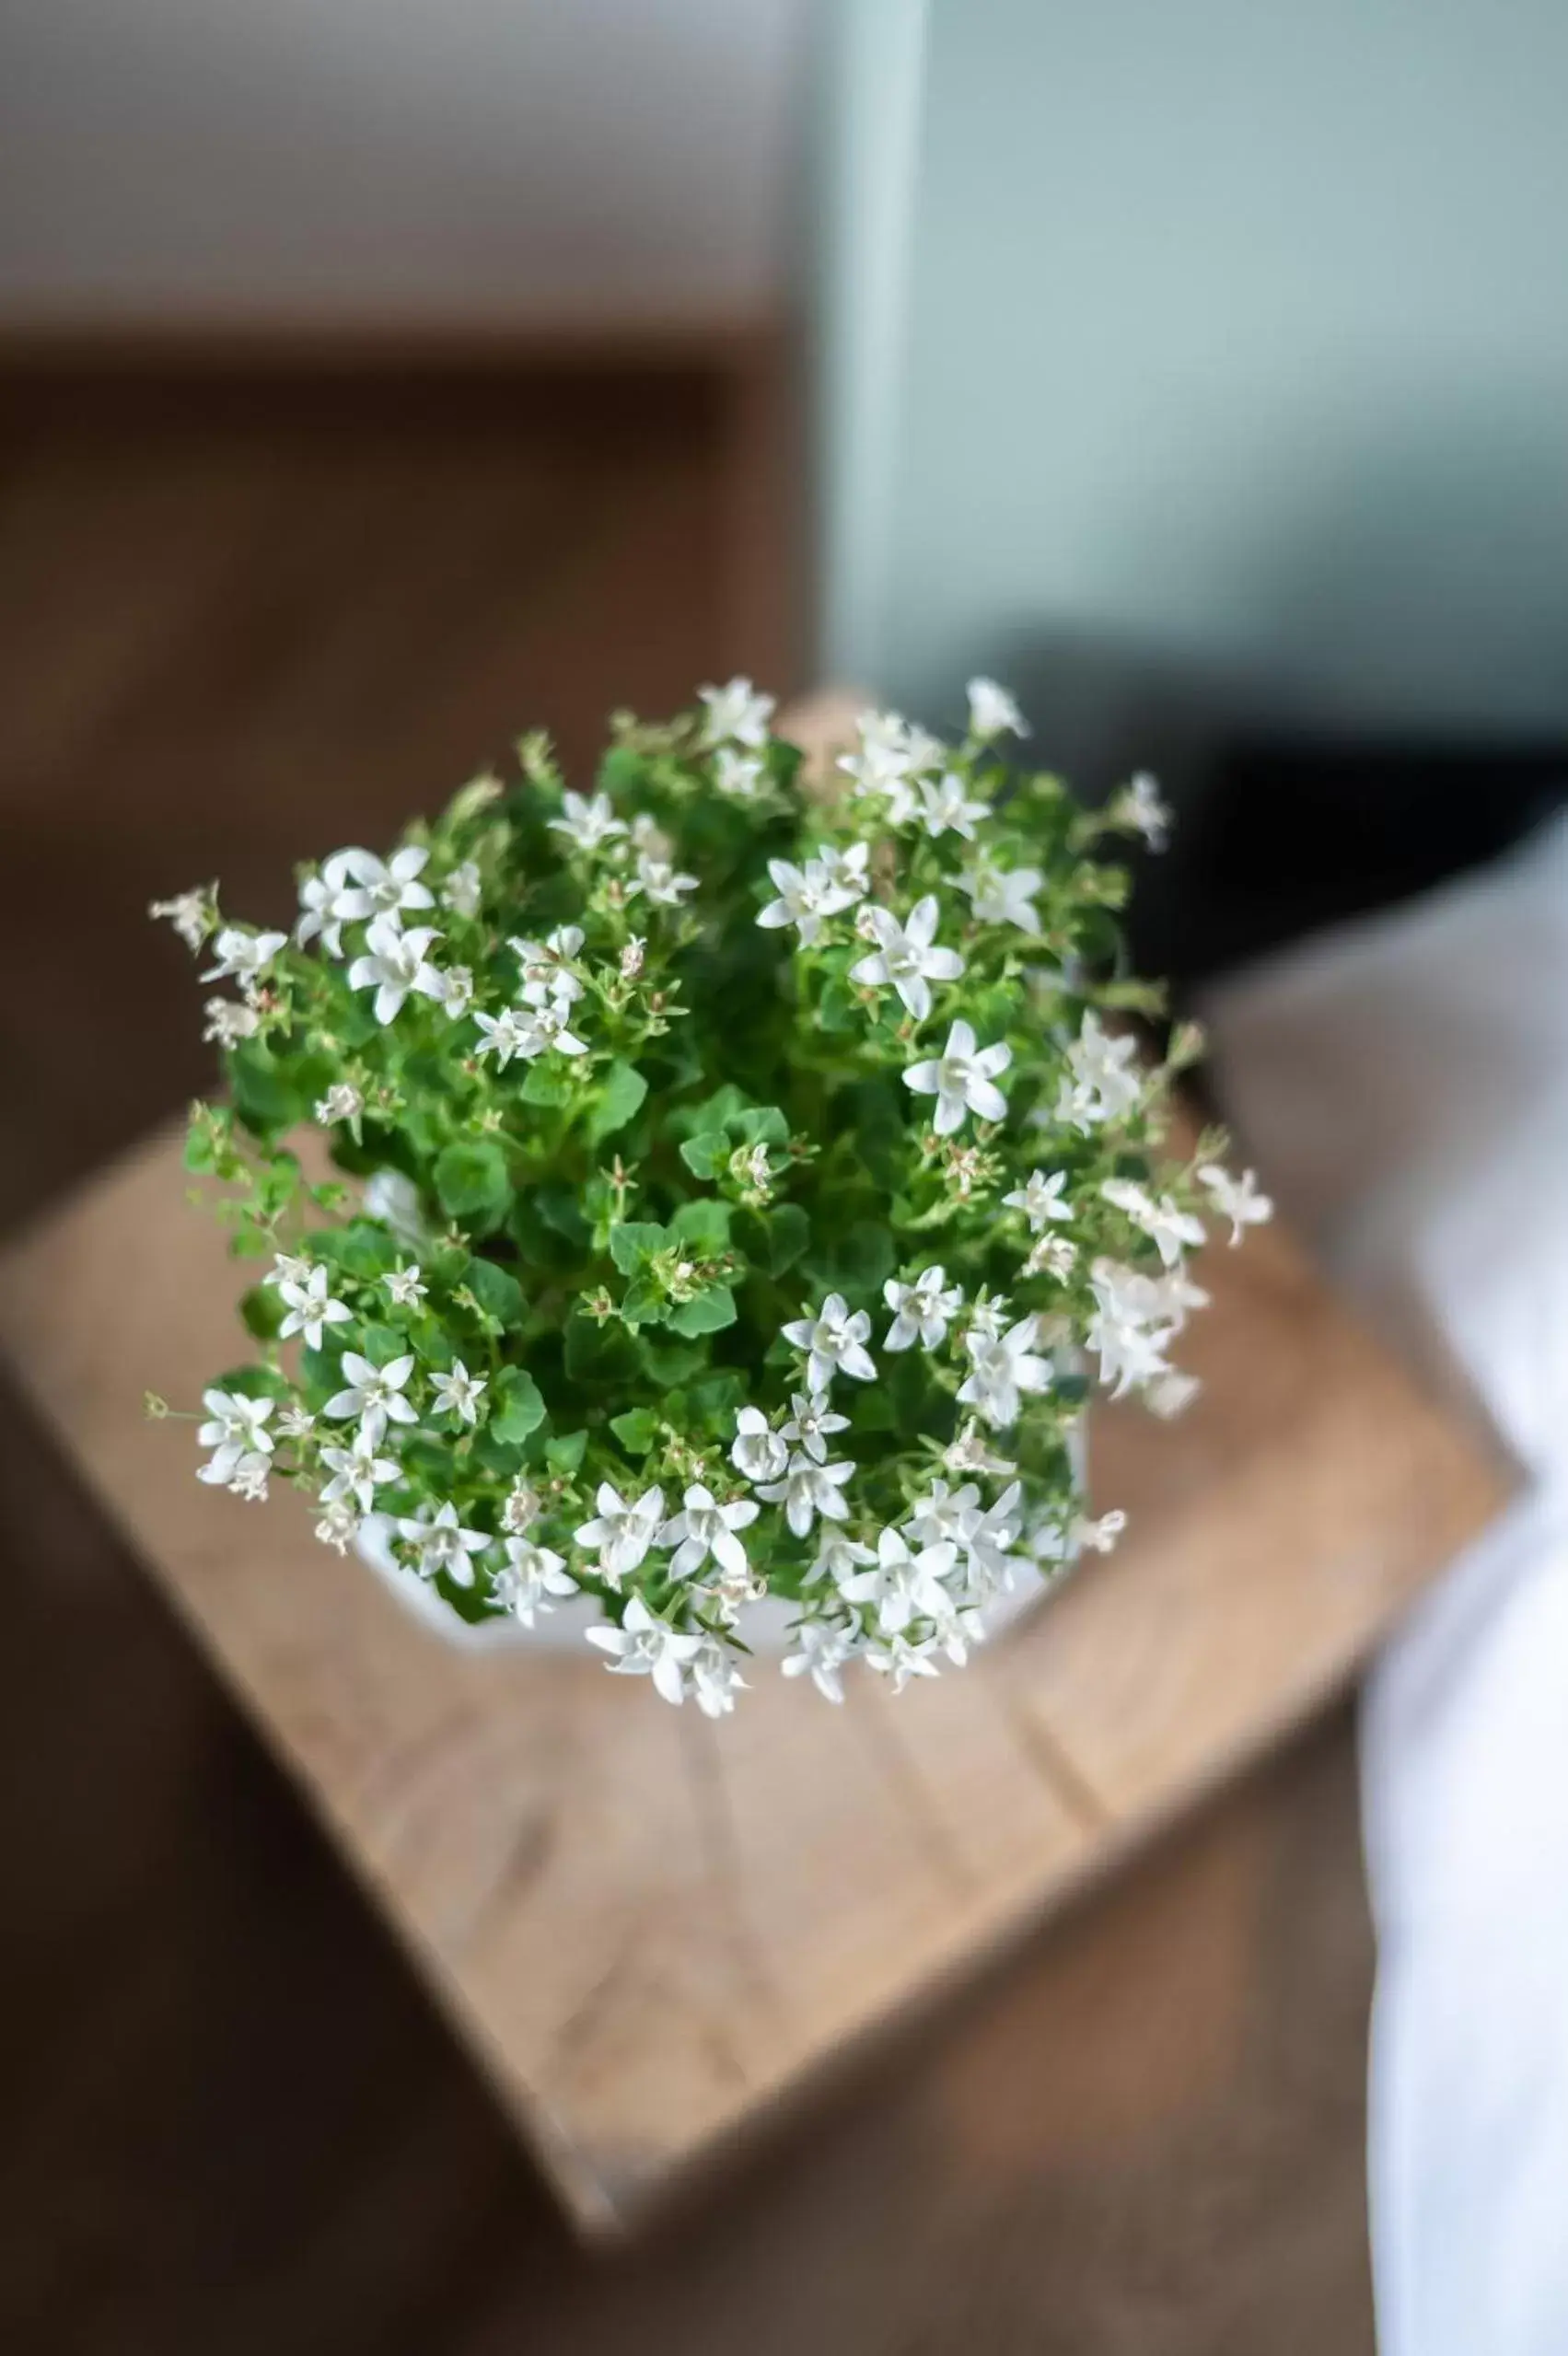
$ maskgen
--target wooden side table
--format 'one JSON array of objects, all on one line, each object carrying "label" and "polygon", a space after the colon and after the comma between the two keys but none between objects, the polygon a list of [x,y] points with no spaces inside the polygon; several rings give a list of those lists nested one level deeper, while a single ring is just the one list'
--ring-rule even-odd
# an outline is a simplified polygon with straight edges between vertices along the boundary
[{"label": "wooden side table", "polygon": [[185,1430],[144,1422],[145,1388],[184,1402],[237,1354],[233,1303],[245,1280],[208,1219],[188,1208],[178,1139],[162,1135],[94,1185],[0,1262],[0,1339],[26,1387],[389,1918],[587,2231],[614,2229],[772,2112],[782,2097],[1035,1923],[1341,1688],[1406,1601],[1504,1502],[1505,1470],[1341,1310],[1277,1230],[1203,1258],[1214,1305],[1183,1341],[1205,1394],[1178,1426],[1112,1409],[1091,1419],[1093,1489],[1131,1512],[1129,1535],[970,1666],[894,1698],[863,1676],[840,1711],[761,1662],[737,1716],[717,1725],[607,1676],[597,1659],[456,1652],[428,1634],[364,1568],[319,1548],[293,1502],[252,1510],[197,1484]]}]

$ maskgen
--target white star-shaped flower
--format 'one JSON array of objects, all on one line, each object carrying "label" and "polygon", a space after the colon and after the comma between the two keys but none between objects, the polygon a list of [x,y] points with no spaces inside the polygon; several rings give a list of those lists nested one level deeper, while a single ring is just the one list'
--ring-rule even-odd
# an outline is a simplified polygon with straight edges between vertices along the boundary
[{"label": "white star-shaped flower", "polygon": [[214,997],[205,1002],[203,1008],[205,1020],[202,1037],[205,1041],[215,1041],[226,1049],[234,1047],[242,1039],[255,1035],[260,1027],[260,1016],[254,1007]]},{"label": "white star-shaped flower", "polygon": [[360,1531],[360,1518],[352,1506],[344,1502],[334,1502],[315,1523],[313,1533],[317,1540],[343,1555]]},{"label": "white star-shaped flower", "polygon": [[480,868],[472,859],[461,861],[450,873],[440,891],[441,903],[453,913],[464,920],[470,920],[478,914],[482,903],[482,883]]},{"label": "white star-shaped flower", "polygon": [[365,1109],[364,1098],[360,1090],[349,1082],[333,1083],[314,1107],[314,1117],[319,1125],[328,1127],[343,1122],[358,1120]]},{"label": "white star-shaped flower", "polygon": [[1268,1222],[1273,1214],[1273,1202],[1259,1190],[1255,1174],[1250,1168],[1238,1178],[1217,1164],[1201,1165],[1196,1176],[1211,1195],[1218,1214],[1231,1223],[1230,1245],[1239,1245],[1245,1227]]},{"label": "white star-shaped flower", "polygon": [[375,1489],[399,1479],[399,1468],[394,1460],[377,1456],[377,1440],[361,1425],[347,1448],[329,1445],[321,1447],[321,1460],[333,1475],[320,1492],[320,1503],[328,1507],[352,1499],[366,1515],[372,1510]]},{"label": "white star-shaped flower", "polygon": [[701,1712],[712,1720],[733,1713],[738,1693],[746,1689],[746,1682],[731,1652],[714,1636],[706,1637],[688,1666],[691,1691]]},{"label": "white star-shaped flower", "polygon": [[1121,1212],[1156,1244],[1163,1263],[1168,1270],[1179,1266],[1186,1249],[1202,1245],[1205,1232],[1202,1223],[1195,1215],[1182,1212],[1168,1193],[1156,1201],[1142,1186],[1129,1179],[1112,1178],[1103,1181],[1100,1190],[1103,1198]]},{"label": "white star-shaped flower", "polygon": [[217,923],[215,901],[217,886],[215,882],[205,887],[192,888],[166,899],[150,903],[147,912],[153,920],[168,922],[179,937],[194,955],[200,951]]},{"label": "white star-shaped flower", "polygon": [[786,1655],[781,1664],[782,1673],[788,1679],[808,1675],[819,1692],[828,1700],[841,1705],[844,1700],[841,1671],[859,1648],[852,1632],[833,1623],[817,1619],[803,1621],[795,1631],[797,1650]]},{"label": "white star-shaped flower", "polygon": [[933,1657],[938,1641],[934,1637],[915,1642],[901,1634],[870,1645],[863,1655],[869,1666],[889,1678],[895,1694],[900,1694],[914,1677],[936,1677],[940,1673]]},{"label": "white star-shaped flower", "polygon": [[683,1492],[682,1510],[661,1526],[656,1541],[661,1548],[674,1548],[669,1569],[675,1577],[691,1577],[711,1555],[722,1570],[738,1578],[749,1570],[746,1549],[736,1534],[757,1519],[760,1509],[750,1499],[737,1499],[721,1505],[703,1484],[692,1484]]},{"label": "white star-shaped flower", "polygon": [[896,714],[866,711],[858,717],[859,747],[855,752],[841,757],[836,764],[863,792],[878,795],[884,800],[886,821],[897,829],[909,823],[918,807],[915,781],[920,772],[935,766],[943,759],[945,749],[937,739]]},{"label": "white star-shaped flower", "polygon": [[1074,1216],[1072,1207],[1064,1199],[1063,1190],[1067,1182],[1067,1173],[1059,1171],[1050,1175],[1039,1167],[1032,1171],[1024,1185],[1003,1197],[1004,1207],[1021,1211],[1032,1233],[1039,1234],[1049,1221],[1068,1221]]},{"label": "white star-shaped flower", "polygon": [[297,1405],[290,1403],[279,1411],[276,1427],[278,1436],[296,1440],[307,1436],[314,1430],[316,1417]]},{"label": "white star-shaped flower", "polygon": [[703,1638],[682,1633],[652,1613],[641,1596],[634,1595],[627,1601],[621,1627],[599,1625],[587,1630],[587,1641],[613,1656],[608,1664],[613,1674],[650,1676],[656,1692],[668,1702],[678,1705],[683,1702],[687,1667],[703,1650]]},{"label": "white star-shaped flower", "polygon": [[310,1349],[320,1350],[324,1329],[329,1325],[350,1321],[352,1314],[346,1305],[331,1296],[329,1272],[323,1265],[312,1265],[299,1282],[280,1282],[278,1292],[288,1311],[279,1326],[279,1340],[288,1340],[300,1333]]},{"label": "white star-shaped flower", "polygon": [[413,1567],[422,1578],[432,1579],[442,1573],[464,1589],[474,1584],[473,1560],[495,1543],[489,1534],[461,1526],[455,1505],[447,1502],[433,1515],[428,1512],[398,1520],[398,1533],[413,1550]]},{"label": "white star-shaped flower", "polygon": [[953,1491],[945,1480],[934,1478],[926,1493],[913,1504],[908,1518],[908,1527],[922,1546],[945,1544],[961,1549],[981,1515],[981,1491],[972,1481]]},{"label": "white star-shaped flower", "polygon": [[461,1358],[455,1360],[449,1371],[434,1373],[431,1377],[433,1413],[449,1415],[454,1421],[472,1427],[477,1424],[479,1405],[487,1387],[488,1378],[470,1375]]},{"label": "white star-shaped flower", "polygon": [[403,1354],[379,1368],[358,1352],[344,1351],[340,1367],[346,1386],[328,1400],[322,1412],[336,1422],[356,1417],[378,1443],[390,1421],[413,1425],[418,1419],[412,1402],[402,1394],[416,1364],[412,1354]]},{"label": "white star-shaped flower", "polygon": [[1151,851],[1161,852],[1167,847],[1174,814],[1162,796],[1156,778],[1148,772],[1140,772],[1114,796],[1109,814],[1116,823],[1132,829],[1141,835]]},{"label": "white star-shaped flower", "polygon": [[960,1127],[970,1110],[983,1120],[997,1122],[1006,1119],[1006,1098],[993,1082],[1012,1062],[1012,1050],[1004,1041],[978,1050],[972,1027],[962,1019],[953,1022],[941,1057],[920,1062],[904,1072],[905,1085],[917,1094],[935,1096],[937,1102],[933,1123],[937,1135],[951,1134]]},{"label": "white star-shaped flower", "polygon": [[257,932],[240,926],[226,926],[218,932],[213,946],[217,961],[200,976],[203,981],[235,977],[249,992],[259,982],[279,953],[287,944],[287,934],[273,931]]},{"label": "white star-shaped flower", "polygon": [[548,821],[551,830],[564,834],[577,851],[591,852],[602,847],[606,842],[626,835],[626,825],[616,818],[608,795],[600,791],[588,797],[569,790],[564,793],[562,815]]},{"label": "white star-shaped flower", "polygon": [[1020,1533],[1022,1486],[1015,1480],[986,1512],[974,1514],[968,1522],[959,1543],[966,1557],[971,1602],[982,1603],[1014,1584],[1016,1567],[1012,1556]]},{"label": "white star-shaped flower", "polygon": [[797,1538],[807,1537],[816,1515],[833,1522],[847,1519],[849,1508],[842,1491],[855,1469],[850,1459],[819,1465],[802,1452],[792,1455],[784,1479],[759,1489],[759,1493],[766,1502],[783,1503],[789,1528]]},{"label": "white star-shaped flower", "polygon": [[864,899],[869,888],[870,845],[865,841],[857,841],[845,846],[825,843],[819,844],[808,865],[810,872],[821,876],[830,887],[848,894],[851,901],[857,902]]},{"label": "white star-shaped flower", "polygon": [[825,919],[853,905],[858,894],[849,886],[833,878],[819,860],[813,858],[802,869],[779,858],[768,861],[769,874],[778,897],[761,910],[755,922],[763,929],[779,929],[791,924],[796,926],[802,946],[810,946],[819,936]]},{"label": "white star-shaped flower", "polygon": [[984,742],[1007,732],[1024,739],[1031,733],[1013,695],[993,679],[982,676],[970,679],[968,686],[969,725],[971,735]]},{"label": "white star-shaped flower", "polygon": [[937,898],[930,893],[917,902],[903,925],[889,909],[877,905],[864,911],[863,926],[877,945],[876,950],[851,968],[851,979],[870,987],[892,986],[906,1010],[922,1022],[931,1012],[930,981],[955,981],[964,970],[964,959],[956,950],[935,944],[939,913]]},{"label": "white star-shaped flower", "polygon": [[815,1317],[808,1316],[783,1327],[784,1339],[808,1354],[807,1388],[813,1392],[826,1391],[838,1370],[862,1382],[875,1379],[877,1368],[865,1345],[872,1329],[868,1312],[851,1313],[842,1295],[835,1293],[828,1296]]},{"label": "white star-shaped flower", "polygon": [[840,1581],[840,1588],[847,1601],[874,1607],[880,1633],[889,1636],[901,1634],[916,1618],[942,1618],[950,1610],[951,1601],[941,1583],[956,1564],[956,1549],[948,1542],[928,1545],[913,1552],[900,1530],[889,1526],[877,1535],[876,1564]]},{"label": "white star-shaped flower", "polygon": [[971,1371],[957,1393],[959,1403],[973,1406],[979,1415],[994,1429],[1005,1429],[1016,1422],[1021,1409],[1021,1394],[1041,1392],[1050,1386],[1052,1371],[1050,1360],[1037,1353],[1038,1324],[1034,1316],[1023,1317],[994,1340],[976,1333],[972,1328],[966,1340],[971,1362]]},{"label": "white star-shaped flower", "polygon": [[565,925],[555,928],[542,943],[512,935],[507,942],[519,962],[521,985],[519,994],[525,1004],[537,1007],[549,1004],[570,1006],[584,995],[584,983],[569,968],[582,948],[585,937],[580,926]]},{"label": "white star-shaped flower", "polygon": [[338,854],[331,865],[341,866],[350,880],[340,891],[335,912],[343,921],[366,921],[401,914],[403,910],[429,909],[435,902],[430,888],[418,879],[429,858],[428,850],[412,843],[400,849],[385,863],[377,855],[361,848],[351,848]]},{"label": "white star-shaped flower", "polygon": [[473,1051],[479,1060],[494,1053],[499,1070],[504,1070],[514,1057],[525,1056],[534,1037],[533,1010],[506,1006],[496,1016],[476,1012],[472,1019],[482,1037]]},{"label": "white star-shaped flower", "polygon": [[618,1585],[624,1577],[641,1564],[656,1538],[664,1518],[663,1490],[653,1487],[631,1503],[623,1499],[613,1484],[603,1482],[596,1491],[597,1516],[575,1528],[575,1537],[579,1546],[598,1550],[598,1573],[610,1585]]},{"label": "white star-shaped flower", "polygon": [[912,1348],[917,1340],[924,1350],[935,1349],[945,1340],[950,1322],[964,1304],[962,1288],[947,1286],[945,1270],[938,1264],[923,1271],[911,1283],[889,1278],[884,1287],[884,1300],[895,1317],[883,1345],[892,1352]]},{"label": "white star-shaped flower", "polygon": [[401,1264],[384,1275],[380,1280],[385,1286],[393,1304],[400,1306],[414,1307],[427,1296],[427,1289],[417,1263]]},{"label": "white star-shaped flower", "polygon": [[849,1427],[849,1418],[832,1410],[825,1392],[807,1395],[792,1393],[790,1419],[781,1427],[780,1439],[803,1452],[819,1465],[827,1460],[829,1436]]},{"label": "white star-shaped flower", "polygon": [[474,994],[474,982],[471,969],[464,965],[441,969],[438,973],[439,989],[436,1001],[449,1018],[456,1021],[469,1012]]},{"label": "white star-shaped flower", "polygon": [[1063,1081],[1052,1118],[1067,1121],[1086,1134],[1093,1125],[1116,1120],[1140,1104],[1144,1083],[1136,1066],[1136,1042],[1130,1035],[1113,1036],[1106,1032],[1093,1010],[1085,1012],[1080,1034],[1066,1051],[1070,1076]]},{"label": "white star-shaped flower", "polygon": [[634,881],[627,888],[629,896],[639,891],[654,905],[679,906],[683,896],[698,889],[698,877],[677,872],[669,859],[644,854],[638,858]]},{"label": "white star-shaped flower", "polygon": [[403,1171],[387,1167],[370,1175],[363,1192],[364,1215],[386,1226],[398,1240],[416,1249],[428,1242],[428,1231],[417,1186]]},{"label": "white star-shaped flower", "polygon": [[790,1453],[785,1437],[772,1429],[765,1414],[754,1406],[747,1406],[736,1411],[736,1437],[730,1451],[730,1460],[741,1476],[752,1482],[776,1480],[785,1469]]},{"label": "white star-shaped flower", "polygon": [[494,1574],[490,1607],[511,1613],[525,1628],[533,1626],[536,1614],[552,1610],[554,1599],[578,1593],[578,1582],[565,1572],[563,1559],[552,1549],[514,1536],[505,1540],[506,1565]]},{"label": "white star-shaped flower", "polygon": [[208,1463],[199,1468],[197,1477],[209,1485],[227,1486],[238,1464],[249,1455],[271,1453],[274,1442],[265,1427],[273,1411],[274,1401],[269,1398],[254,1399],[243,1394],[210,1388],[202,1395],[207,1419],[197,1429],[198,1445],[215,1451]]},{"label": "white star-shaped flower", "polygon": [[980,923],[1012,925],[1028,934],[1038,935],[1042,930],[1035,900],[1045,880],[1040,871],[1031,867],[1005,870],[981,857],[962,870],[958,884],[970,899],[972,916]]},{"label": "white star-shaped flower", "polygon": [[825,1523],[819,1533],[818,1553],[806,1575],[806,1584],[816,1584],[825,1579],[839,1587],[846,1577],[853,1576],[860,1567],[873,1563],[877,1559],[875,1549],[853,1538],[842,1531]]},{"label": "white star-shaped flower", "polygon": [[775,699],[756,691],[749,678],[737,677],[722,687],[705,686],[697,691],[705,709],[702,742],[709,748],[728,744],[757,748],[765,744]]},{"label": "white star-shaped flower", "polygon": [[760,754],[741,750],[733,745],[726,744],[717,749],[714,760],[714,783],[717,790],[737,800],[749,800],[757,797],[765,775],[765,764]]},{"label": "white star-shaped flower", "polygon": [[296,946],[303,947],[318,936],[327,956],[335,960],[343,956],[342,926],[346,918],[341,899],[348,884],[347,853],[340,852],[327,858],[319,874],[308,875],[299,887],[299,913],[294,935]]},{"label": "white star-shaped flower", "polygon": [[366,927],[366,950],[349,967],[348,979],[351,989],[375,989],[374,1013],[377,1023],[385,1027],[394,1019],[412,992],[437,1001],[443,996],[443,978],[428,959],[427,951],[440,934],[429,926],[402,931],[394,916],[379,915]]},{"label": "white star-shaped flower", "polygon": [[922,780],[919,789],[921,800],[920,822],[926,834],[934,839],[950,830],[968,841],[974,841],[976,825],[990,815],[990,805],[983,800],[970,798],[964,780],[955,773],[948,772],[936,781]]},{"label": "white star-shaped flower", "polygon": [[235,1466],[227,1485],[231,1492],[247,1502],[265,1502],[268,1496],[271,1458],[267,1454],[256,1452],[244,1455]]}]

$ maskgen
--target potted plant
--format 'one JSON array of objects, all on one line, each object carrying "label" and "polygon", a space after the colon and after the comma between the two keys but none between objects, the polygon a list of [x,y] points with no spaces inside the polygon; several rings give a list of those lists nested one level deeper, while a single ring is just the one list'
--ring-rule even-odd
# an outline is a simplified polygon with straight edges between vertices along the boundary
[{"label": "potted plant", "polygon": [[[1095,853],[1107,834],[1162,839],[1167,812],[1146,777],[1087,813],[1052,775],[1008,771],[999,746],[1026,733],[1013,701],[991,681],[971,683],[968,733],[953,747],[891,714],[866,713],[825,790],[804,791],[800,753],[771,731],[772,702],[738,679],[664,726],[618,717],[591,791],[572,789],[542,735],[520,740],[515,781],[482,775],[384,857],[350,847],[303,871],[293,933],[255,929],[219,912],[215,887],[157,906],[203,963],[226,1092],[192,1110],[187,1166],[221,1185],[232,1250],[258,1263],[242,1307],[255,1355],[215,1380],[197,1419],[201,1480],[258,1502],[280,1480],[312,1498],[322,1543],[360,1551],[454,1631],[573,1631],[671,1700],[731,1710],[749,1653],[785,1631],[784,1668],[839,1700],[845,1664],[860,1658],[900,1686],[965,1656],[1004,1599],[1028,1600],[1085,1546],[1109,1546],[1121,1517],[1084,1518],[1078,1441],[1089,1379],[1173,1413],[1194,1388],[1168,1351],[1202,1295],[1186,1264],[1216,1211],[1237,1237],[1269,1205],[1220,1166],[1214,1136],[1179,1164],[1163,1158],[1172,1077],[1196,1049],[1187,1033],[1151,1068],[1118,1019],[1157,1009],[1159,993],[1126,976],[1117,921],[1127,877]],[[299,1149],[313,1129],[333,1165]]]}]

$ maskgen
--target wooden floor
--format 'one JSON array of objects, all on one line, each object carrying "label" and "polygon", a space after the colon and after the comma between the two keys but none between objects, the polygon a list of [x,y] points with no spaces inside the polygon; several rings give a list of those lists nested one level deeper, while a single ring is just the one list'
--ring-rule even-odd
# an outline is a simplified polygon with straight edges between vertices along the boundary
[{"label": "wooden floor", "polygon": [[[895,2051],[649,2246],[609,2262],[579,2254],[488,2100],[294,1798],[15,1401],[0,1402],[0,2349],[36,2356],[1290,2356],[1371,2348],[1361,2156],[1369,1968],[1348,1720],[1336,1718],[1111,1892]],[[787,673],[753,387],[671,367],[639,375],[331,383],[45,379],[0,385],[0,1221],[21,1219],[203,1082],[188,964],[141,916],[152,893],[218,874],[231,905],[262,917],[286,910],[293,857],[388,830],[540,719],[581,760],[610,703],[662,708],[738,663]]]}]

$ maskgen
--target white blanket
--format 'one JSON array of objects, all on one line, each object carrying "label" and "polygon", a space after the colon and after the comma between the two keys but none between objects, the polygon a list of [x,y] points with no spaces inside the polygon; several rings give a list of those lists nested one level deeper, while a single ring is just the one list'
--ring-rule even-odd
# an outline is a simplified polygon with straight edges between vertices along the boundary
[{"label": "white blanket", "polygon": [[1360,1721],[1365,1835],[1379,1956],[1372,2052],[1369,2175],[1375,2276],[1382,2356],[1563,2356],[1568,2350],[1568,818],[1557,820],[1504,863],[1401,911],[1342,929],[1222,985],[1202,1010],[1214,1034],[1220,1091],[1240,1146],[1337,1279],[1423,1371],[1487,1415],[1528,1477],[1520,1503],[1442,1578],[1370,1676]]}]

